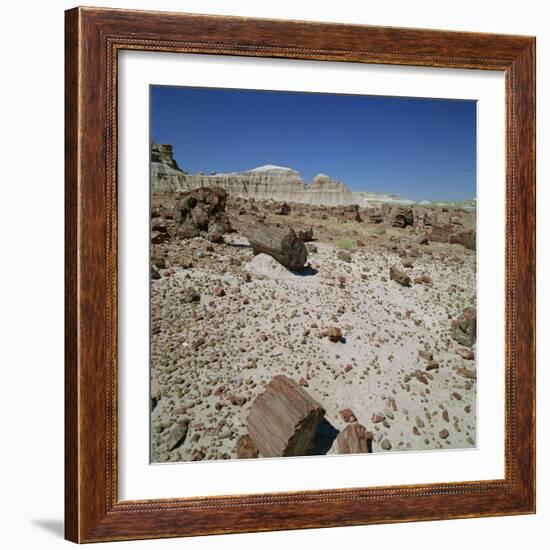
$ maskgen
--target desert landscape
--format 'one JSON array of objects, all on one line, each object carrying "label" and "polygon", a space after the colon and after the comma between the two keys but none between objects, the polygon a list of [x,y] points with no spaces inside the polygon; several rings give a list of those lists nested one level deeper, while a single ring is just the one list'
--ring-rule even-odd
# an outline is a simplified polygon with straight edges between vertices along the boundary
[{"label": "desert landscape", "polygon": [[473,448],[476,444],[476,200],[456,202],[415,202],[390,194],[350,191],[345,184],[321,173],[308,183],[292,168],[269,165],[238,173],[189,174],[177,165],[171,145],[151,145],[151,462],[160,462]]}]

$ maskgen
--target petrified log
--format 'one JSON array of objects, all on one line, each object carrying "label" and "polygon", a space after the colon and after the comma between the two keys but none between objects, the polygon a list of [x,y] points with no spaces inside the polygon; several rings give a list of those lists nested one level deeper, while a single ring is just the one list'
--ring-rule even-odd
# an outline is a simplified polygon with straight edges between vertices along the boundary
[{"label": "petrified log", "polygon": [[411,286],[411,280],[410,276],[406,273],[400,270],[394,266],[390,266],[390,280],[394,280],[398,283],[403,286],[407,286],[407,287]]},{"label": "petrified log", "polygon": [[326,413],[323,407],[316,401],[301,387],[294,381],[281,375],[274,377],[261,394],[254,401],[247,420],[248,432],[252,441],[263,457],[302,456],[306,455],[313,449],[315,433],[320,422]]},{"label": "petrified log", "polygon": [[246,236],[252,247],[254,254],[265,253],[273,257],[286,267],[290,269],[299,269],[305,266],[308,254],[304,242],[299,239],[294,231],[290,228],[279,227],[262,224],[257,224],[247,227]]},{"label": "petrified log", "polygon": [[436,213],[433,209],[425,208],[413,208],[413,226],[416,227],[423,228],[427,226],[432,226],[437,225],[438,218]]},{"label": "petrified log", "polygon": [[343,454],[362,453],[366,453],[370,452],[369,449],[368,439],[372,440],[372,433],[366,431],[366,428],[361,424],[357,422],[350,424],[338,434],[336,441],[338,453]]},{"label": "petrified log", "polygon": [[464,346],[472,347],[476,340],[476,330],[477,320],[476,309],[473,307],[468,307],[463,312],[458,319],[452,321],[451,332],[452,330],[452,338]]},{"label": "petrified log", "polygon": [[402,207],[396,206],[391,209],[390,215],[390,222],[393,227],[399,227],[403,228],[413,224],[414,217],[412,208]]},{"label": "petrified log", "polygon": [[378,224],[383,222],[383,213],[381,209],[370,209],[368,212],[368,218],[371,223]]},{"label": "petrified log", "polygon": [[431,230],[429,237],[430,241],[437,242],[448,243],[450,242],[450,238],[453,233],[453,228],[448,226],[434,225]]},{"label": "petrified log", "polygon": [[362,219],[359,212],[359,206],[357,205],[348,205],[344,210],[343,214],[346,219],[350,221],[355,221],[360,222],[363,220]]},{"label": "petrified log", "polygon": [[468,231],[464,231],[457,234],[451,235],[450,240],[450,244],[460,244],[466,248],[472,250],[476,250],[476,230],[470,230]]},{"label": "petrified log", "polygon": [[201,234],[213,242],[220,242],[223,238],[224,233],[231,232],[232,228],[225,210],[226,206],[227,194],[222,188],[199,188],[181,194],[178,204],[179,219],[178,217],[179,226],[176,233],[181,238],[191,238]]}]

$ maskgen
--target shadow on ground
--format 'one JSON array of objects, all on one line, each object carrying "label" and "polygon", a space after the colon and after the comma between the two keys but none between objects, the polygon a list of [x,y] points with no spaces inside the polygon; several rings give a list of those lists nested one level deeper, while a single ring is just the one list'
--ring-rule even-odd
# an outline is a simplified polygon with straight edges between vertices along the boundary
[{"label": "shadow on ground", "polygon": [[31,521],[34,525],[51,534],[58,538],[64,538],[64,524],[63,520],[57,519],[33,519]]},{"label": "shadow on ground", "polygon": [[319,425],[316,432],[314,440],[314,446],[311,455],[326,455],[332,446],[339,432],[325,417]]}]

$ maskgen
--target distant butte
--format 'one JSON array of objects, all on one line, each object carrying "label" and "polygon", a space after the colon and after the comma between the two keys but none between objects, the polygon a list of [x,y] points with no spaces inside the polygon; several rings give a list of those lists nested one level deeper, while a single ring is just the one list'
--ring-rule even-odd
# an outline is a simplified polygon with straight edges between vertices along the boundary
[{"label": "distant butte", "polygon": [[354,204],[365,207],[382,202],[407,205],[414,202],[397,196],[397,195],[350,191],[344,182],[336,180],[325,174],[319,174],[309,183],[305,182],[298,172],[288,167],[278,166],[269,164],[236,173],[190,174],[180,168],[173,157],[173,145],[152,143],[151,164],[152,192],[159,193],[184,192],[203,187],[220,187],[233,196],[250,199],[302,203],[323,206],[344,206]]}]

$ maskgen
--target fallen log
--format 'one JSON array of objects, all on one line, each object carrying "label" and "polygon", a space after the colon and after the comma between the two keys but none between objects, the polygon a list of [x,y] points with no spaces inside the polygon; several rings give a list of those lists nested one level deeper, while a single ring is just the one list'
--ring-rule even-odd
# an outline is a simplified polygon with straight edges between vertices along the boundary
[{"label": "fallen log", "polygon": [[438,225],[433,225],[429,235],[429,240],[433,242],[449,243],[451,236],[453,233],[453,228],[448,226]]},{"label": "fallen log", "polygon": [[248,435],[263,457],[305,456],[313,449],[315,433],[320,422],[326,413],[323,407],[316,401],[301,387],[294,381],[282,375],[274,377],[261,394],[254,401],[247,420]]},{"label": "fallen log", "polygon": [[411,208],[396,206],[391,209],[390,215],[390,222],[393,227],[399,227],[403,228],[413,224],[414,217],[413,215],[413,211]]},{"label": "fallen log", "polygon": [[299,239],[293,229],[262,224],[256,224],[248,227],[246,231],[245,235],[253,249],[255,255],[265,253],[273,257],[286,267],[295,270],[304,267],[308,255],[307,250],[303,241]]}]

